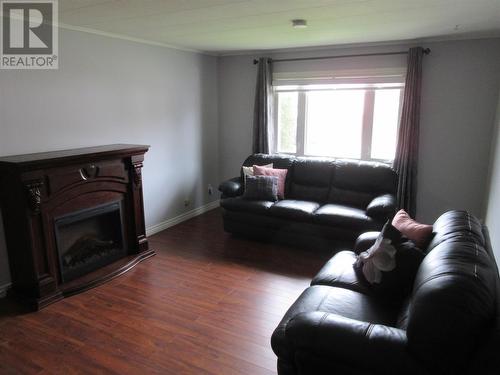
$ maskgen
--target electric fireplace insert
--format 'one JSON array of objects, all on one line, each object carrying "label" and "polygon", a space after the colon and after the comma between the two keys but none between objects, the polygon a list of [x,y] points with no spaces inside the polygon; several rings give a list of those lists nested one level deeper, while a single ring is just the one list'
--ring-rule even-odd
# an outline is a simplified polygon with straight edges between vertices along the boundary
[{"label": "electric fireplace insert", "polygon": [[123,232],[122,202],[114,202],[109,204],[86,209],[60,217],[55,219],[55,230],[61,277],[63,282],[67,282],[106,265],[127,255],[126,243]]}]

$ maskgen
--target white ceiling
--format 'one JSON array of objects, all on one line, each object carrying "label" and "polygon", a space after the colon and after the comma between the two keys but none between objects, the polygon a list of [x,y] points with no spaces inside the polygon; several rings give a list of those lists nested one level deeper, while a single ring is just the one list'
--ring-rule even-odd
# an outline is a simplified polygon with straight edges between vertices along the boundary
[{"label": "white ceiling", "polygon": [[[168,45],[180,48],[217,53],[228,53],[244,51],[303,47],[418,39],[447,36],[452,37],[500,35],[500,0],[59,0],[60,24]],[[290,21],[296,18],[305,18],[309,26],[305,29],[292,29]]]}]

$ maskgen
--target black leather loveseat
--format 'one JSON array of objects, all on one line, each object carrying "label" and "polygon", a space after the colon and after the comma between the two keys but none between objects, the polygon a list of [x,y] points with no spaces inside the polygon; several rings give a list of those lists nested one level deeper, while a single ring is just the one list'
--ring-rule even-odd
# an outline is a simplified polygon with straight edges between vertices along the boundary
[{"label": "black leather loveseat", "polygon": [[[463,211],[451,211],[442,215],[433,225],[434,236],[426,250],[427,254],[418,268],[411,294],[401,300],[382,298],[359,279],[352,266],[356,254],[350,251],[339,252],[327,263],[289,310],[273,334],[271,344],[278,358],[278,375],[365,374],[479,374],[500,374],[500,300],[498,271],[485,227],[474,217]],[[355,252],[364,251],[369,245],[366,234],[355,246]]]},{"label": "black leather loveseat", "polygon": [[273,164],[273,168],[288,169],[285,187],[285,199],[277,202],[242,199],[244,186],[243,175],[224,182],[219,187],[223,212],[224,227],[227,232],[268,239],[295,244],[300,243],[313,247],[329,247],[338,240],[355,240],[360,233],[372,230],[380,230],[386,220],[395,213],[395,194],[397,183],[397,175],[391,167],[382,163],[336,159],[300,158],[284,155],[255,154],[248,157],[243,164],[245,166]]}]

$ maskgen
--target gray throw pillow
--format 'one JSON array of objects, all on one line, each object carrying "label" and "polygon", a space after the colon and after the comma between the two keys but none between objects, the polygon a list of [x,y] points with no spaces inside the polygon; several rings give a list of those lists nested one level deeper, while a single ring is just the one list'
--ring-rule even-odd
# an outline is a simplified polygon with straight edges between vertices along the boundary
[{"label": "gray throw pillow", "polygon": [[255,200],[261,200],[274,201],[278,200],[278,178],[275,176],[246,176],[245,183],[245,190],[243,196],[244,199]]}]

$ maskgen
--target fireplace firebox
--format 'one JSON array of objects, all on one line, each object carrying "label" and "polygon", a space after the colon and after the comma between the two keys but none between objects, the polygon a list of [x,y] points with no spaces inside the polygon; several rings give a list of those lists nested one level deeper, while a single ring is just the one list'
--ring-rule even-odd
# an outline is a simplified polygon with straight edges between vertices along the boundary
[{"label": "fireplace firebox", "polygon": [[136,145],[110,145],[87,148],[16,156],[0,157],[0,197],[12,282],[9,295],[27,303],[36,310],[60,299],[93,287],[122,274],[155,252],[149,248],[145,232],[142,186],[142,168],[145,154],[150,146]]},{"label": "fireplace firebox", "polygon": [[121,206],[120,202],[114,202],[106,205],[86,209],[60,217],[55,219],[55,231],[61,276],[62,282],[67,282],[111,263],[125,256],[127,252],[123,231],[123,224]]}]

